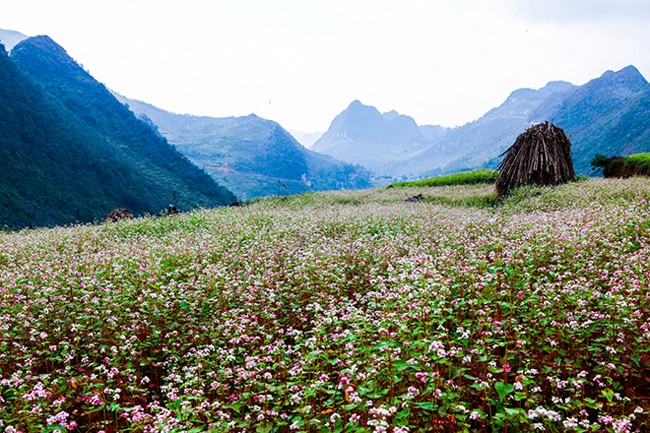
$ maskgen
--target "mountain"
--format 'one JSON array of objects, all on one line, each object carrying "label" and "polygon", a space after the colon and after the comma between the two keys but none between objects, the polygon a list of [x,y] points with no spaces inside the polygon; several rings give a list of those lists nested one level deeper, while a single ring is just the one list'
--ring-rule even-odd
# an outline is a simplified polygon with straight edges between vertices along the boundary
[{"label": "mountain", "polygon": [[57,225],[100,220],[110,209],[126,207],[136,214],[156,213],[171,203],[185,210],[195,207],[210,207],[232,203],[237,198],[186,159],[147,125],[140,121],[122,104],[69,57],[65,51],[46,35],[26,39],[16,45],[9,56],[4,49],[0,49],[0,199],[3,205],[0,211],[0,226],[16,227]]},{"label": "mountain", "polygon": [[590,162],[597,153],[609,156],[622,156],[650,151],[650,85],[635,67],[629,66],[617,72],[607,71],[600,77],[591,81],[569,93],[560,101],[548,109],[546,115],[549,120],[563,127],[573,143],[572,150],[576,173],[587,174],[592,172]]},{"label": "mountain", "polygon": [[412,118],[393,111],[381,114],[375,107],[365,105],[356,99],[342,112],[334,119],[329,128],[313,146],[313,150],[327,154],[344,161],[362,165],[380,174],[399,175],[400,171],[394,169],[400,162],[414,157],[427,148],[432,136],[444,135],[445,128],[430,126],[423,131]]},{"label": "mountain", "polygon": [[[331,127],[313,148],[341,158],[345,156],[382,174],[415,178],[485,167],[495,168],[500,160],[500,156],[527,127],[540,122],[550,121],[563,128],[573,143],[572,149],[575,169],[578,174],[594,174],[589,163],[596,153],[608,155],[623,155],[650,151],[650,85],[634,66],[629,66],[619,71],[607,71],[600,77],[580,86],[561,81],[554,81],[539,89],[520,89],[512,92],[502,104],[475,121],[453,129],[431,126],[419,126],[422,140],[413,135],[413,125],[402,130],[386,126],[396,115],[392,112],[382,116],[372,107],[367,107],[355,101],[333,121]],[[410,141],[419,144],[409,146]]]},{"label": "mountain", "polygon": [[293,136],[276,123],[253,115],[242,117],[214,118],[174,114],[140,101],[131,100],[117,95],[138,116],[156,126],[158,132],[195,164],[205,169],[213,178],[233,191],[242,200],[271,195],[288,195],[313,190],[370,188],[370,173],[364,169],[309,150],[298,143]]},{"label": "mountain", "polygon": [[572,84],[561,81],[554,81],[539,89],[520,89],[515,91],[499,106],[489,111],[479,119],[448,131],[448,133],[433,142],[431,146],[417,157],[400,164],[398,169],[410,175],[425,176],[487,166],[496,166],[500,154],[512,144],[518,136],[529,126],[548,119],[536,112],[540,105],[552,101],[575,88]]},{"label": "mountain", "polygon": [[14,46],[23,40],[29,37],[25,35],[16,31],[0,29],[0,44],[3,44],[7,52],[11,52]]},{"label": "mountain", "polygon": [[418,172],[423,176],[480,167],[494,168],[500,160],[500,156],[528,126],[545,121],[550,121],[563,128],[572,142],[572,154],[576,173],[580,175],[595,174],[589,163],[597,153],[608,155],[623,155],[650,151],[650,85],[634,66],[629,66],[617,71],[609,71],[581,86],[559,81],[550,83],[540,90],[521,89],[512,93],[501,106],[491,110],[479,119],[451,131],[418,158],[401,165],[404,171]]}]

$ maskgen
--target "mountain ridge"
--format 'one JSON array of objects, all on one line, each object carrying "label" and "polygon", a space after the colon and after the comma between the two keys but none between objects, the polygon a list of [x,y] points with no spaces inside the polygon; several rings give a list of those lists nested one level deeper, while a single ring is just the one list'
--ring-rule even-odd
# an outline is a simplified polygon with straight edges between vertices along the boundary
[{"label": "mountain ridge", "polygon": [[312,149],[321,152],[350,163],[362,165],[380,174],[393,174],[391,169],[392,161],[407,159],[415,155],[431,141],[427,136],[436,136],[444,133],[443,127],[429,126],[426,130],[426,135],[411,117],[399,113],[393,110],[382,114],[374,107],[366,105],[355,99],[348,107],[335,117],[327,131],[314,144]]},{"label": "mountain ridge", "polygon": [[283,195],[299,193],[313,190],[366,188],[371,186],[371,174],[364,169],[336,160],[332,157],[315,152],[302,146],[292,135],[276,122],[260,118],[254,114],[248,116],[219,118],[174,114],[142,101],[132,100],[118,94],[118,99],[124,103],[138,116],[149,118],[163,136],[190,160],[207,171],[214,179],[230,188],[244,201],[268,195]]},{"label": "mountain ridge", "polygon": [[[475,120],[454,128],[426,125],[418,127],[424,138],[416,145],[409,146],[390,138],[390,134],[384,134],[382,139],[377,114],[373,115],[372,122],[359,122],[348,129],[342,119],[354,118],[348,115],[349,108],[358,109],[360,102],[356,101],[336,116],[331,125],[314,147],[326,153],[357,162],[377,172],[395,177],[416,178],[475,168],[496,168],[500,155],[528,126],[545,121],[554,121],[572,137],[575,165],[579,174],[591,174],[590,160],[597,151],[610,154],[624,152],[640,152],[650,150],[650,144],[645,137],[650,114],[646,108],[644,95],[650,87],[645,79],[635,67],[631,65],[616,71],[608,71],[584,84],[577,86],[565,81],[552,81],[538,89],[525,88],[513,90],[503,102]],[[379,112],[373,107],[365,107],[368,113]],[[365,130],[372,131],[364,137],[358,132]],[[634,136],[625,133],[625,129],[636,131]]]}]

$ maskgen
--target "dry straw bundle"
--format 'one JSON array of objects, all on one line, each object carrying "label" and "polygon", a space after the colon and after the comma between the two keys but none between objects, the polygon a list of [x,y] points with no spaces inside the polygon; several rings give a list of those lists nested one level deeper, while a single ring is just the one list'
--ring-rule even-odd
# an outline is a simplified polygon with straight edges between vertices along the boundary
[{"label": "dry straw bundle", "polygon": [[562,129],[551,123],[545,122],[529,128],[517,138],[513,145],[502,154],[503,159],[498,168],[500,172],[496,182],[497,197],[504,197],[510,189],[517,188],[524,185],[538,185],[542,186],[557,185],[571,181],[576,177],[571,157],[571,143]]}]

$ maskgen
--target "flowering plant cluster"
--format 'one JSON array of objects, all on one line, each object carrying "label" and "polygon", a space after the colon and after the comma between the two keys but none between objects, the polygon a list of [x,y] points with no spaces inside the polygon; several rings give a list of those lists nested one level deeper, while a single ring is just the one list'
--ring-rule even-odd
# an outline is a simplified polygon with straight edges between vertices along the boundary
[{"label": "flowering plant cluster", "polygon": [[[64,431],[81,432],[392,432],[469,431],[642,432],[650,422],[650,179],[591,180],[513,197],[498,207],[483,207],[492,193],[490,185],[336,192],[258,201],[245,207],[202,211],[165,218],[124,221],[112,224],[35,230],[0,235],[0,430],[11,433]],[[404,195],[424,194],[425,201],[404,204]]]}]

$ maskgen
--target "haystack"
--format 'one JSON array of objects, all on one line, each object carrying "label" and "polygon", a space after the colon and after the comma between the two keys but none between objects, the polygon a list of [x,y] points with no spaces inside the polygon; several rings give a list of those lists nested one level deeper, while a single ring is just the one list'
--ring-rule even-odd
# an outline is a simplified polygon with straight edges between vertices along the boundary
[{"label": "haystack", "polygon": [[562,129],[551,123],[546,122],[529,128],[517,138],[513,145],[502,154],[503,159],[498,168],[500,172],[496,182],[497,197],[502,198],[512,189],[527,185],[549,186],[563,184],[576,178],[571,157],[571,143]]}]

